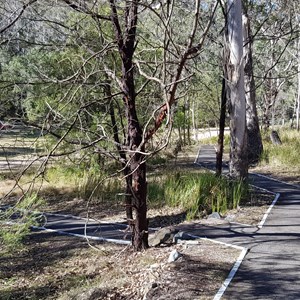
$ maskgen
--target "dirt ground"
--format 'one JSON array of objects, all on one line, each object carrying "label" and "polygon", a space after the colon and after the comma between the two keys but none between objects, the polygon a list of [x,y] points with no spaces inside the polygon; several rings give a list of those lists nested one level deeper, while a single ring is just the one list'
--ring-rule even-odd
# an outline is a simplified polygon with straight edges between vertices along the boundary
[{"label": "dirt ground", "polygon": [[[0,260],[0,299],[122,299],[211,299],[218,289],[238,255],[238,251],[206,241],[200,241],[198,245],[175,245],[167,247],[152,248],[146,251],[135,253],[131,250],[122,246],[111,244],[97,244],[98,251],[90,247],[81,239],[55,235],[43,232],[37,232],[28,237],[26,241],[26,250],[20,253],[2,254]],[[169,253],[176,248],[183,256],[174,263],[167,263]]]}]

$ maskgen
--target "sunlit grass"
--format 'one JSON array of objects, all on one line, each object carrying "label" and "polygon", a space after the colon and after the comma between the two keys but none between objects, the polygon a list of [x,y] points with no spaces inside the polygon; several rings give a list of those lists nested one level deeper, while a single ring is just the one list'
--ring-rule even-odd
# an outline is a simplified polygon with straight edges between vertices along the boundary
[{"label": "sunlit grass", "polygon": [[261,158],[261,165],[268,165],[277,167],[279,166],[291,168],[300,168],[300,157],[299,153],[300,145],[300,133],[295,130],[289,130],[285,129],[278,132],[282,142],[282,145],[273,145],[270,140],[267,134],[264,135],[264,151]]}]

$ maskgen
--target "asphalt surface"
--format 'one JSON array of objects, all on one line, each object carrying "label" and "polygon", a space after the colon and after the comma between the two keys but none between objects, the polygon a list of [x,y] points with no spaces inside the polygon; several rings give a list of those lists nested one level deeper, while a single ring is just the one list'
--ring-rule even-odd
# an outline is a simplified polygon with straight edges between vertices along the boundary
[{"label": "asphalt surface", "polygon": [[[215,228],[209,236],[225,242],[247,247],[249,251],[232,281],[222,297],[224,299],[300,299],[300,187],[291,185],[254,174],[250,174],[249,178],[255,186],[269,190],[274,193],[280,193],[280,197],[268,216],[262,228],[247,228],[248,232],[240,232],[246,228],[240,228],[236,234],[236,228]],[[205,146],[200,153],[197,162],[207,167],[214,167],[215,153],[213,147]],[[193,230],[194,235],[201,234],[201,230]]]},{"label": "asphalt surface", "polygon": [[127,228],[128,226],[124,223],[118,223],[100,222],[92,219],[88,219],[76,217],[69,215],[54,214],[48,213],[43,213],[44,219],[41,224],[40,228],[45,230],[57,232],[62,234],[85,237],[93,240],[113,242],[121,244],[129,244],[131,239],[131,235]]}]

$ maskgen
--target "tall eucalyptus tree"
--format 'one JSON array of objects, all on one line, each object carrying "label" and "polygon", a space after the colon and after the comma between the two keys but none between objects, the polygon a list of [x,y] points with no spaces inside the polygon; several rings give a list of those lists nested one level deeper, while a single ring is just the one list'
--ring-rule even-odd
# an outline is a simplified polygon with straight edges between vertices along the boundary
[{"label": "tall eucalyptus tree", "polygon": [[235,178],[244,179],[248,176],[247,140],[246,113],[246,104],[244,80],[243,42],[242,9],[242,4],[241,0],[228,0],[226,9],[227,15],[226,42],[225,61],[226,74],[227,94],[229,102],[230,124],[230,161],[229,163],[230,175]]}]

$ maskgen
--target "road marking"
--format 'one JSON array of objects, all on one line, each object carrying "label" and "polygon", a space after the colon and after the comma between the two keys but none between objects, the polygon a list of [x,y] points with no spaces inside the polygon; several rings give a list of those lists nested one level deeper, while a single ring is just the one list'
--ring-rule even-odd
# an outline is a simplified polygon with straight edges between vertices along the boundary
[{"label": "road marking", "polygon": [[[249,249],[244,247],[215,240],[204,237],[197,236],[189,234],[188,234],[190,237],[198,239],[207,240],[211,241],[211,242],[223,245],[227,247],[230,247],[241,251],[239,256],[233,266],[229,274],[218,291],[215,295],[213,299],[213,300],[217,300],[221,299],[221,298],[238,270]],[[183,241],[186,243],[192,243],[189,241]]]},{"label": "road marking", "polygon": [[112,239],[100,237],[86,235],[71,233],[59,230],[44,228],[46,227],[31,226],[32,228],[45,231],[48,232],[52,232],[64,235],[73,236],[87,239],[88,240],[92,240],[108,242],[119,244],[127,245],[131,244],[131,241],[116,239]]},{"label": "road marking", "polygon": [[235,263],[226,279],[223,283],[221,287],[216,294],[213,299],[213,300],[217,300],[221,299],[221,298],[232,280],[234,277],[244,259],[248,251],[247,247],[246,249],[245,247],[241,252],[238,258]]},{"label": "road marking", "polygon": [[268,209],[264,215],[261,221],[258,226],[259,229],[260,227],[260,230],[263,226],[265,222],[273,207],[274,207],[280,196],[280,193],[277,193],[272,203],[269,207]]},{"label": "road marking", "polygon": [[250,173],[255,175],[257,176],[265,178],[273,181],[278,182],[282,184],[283,184],[294,187],[295,188],[299,190],[300,189],[300,185],[293,184],[282,181],[278,179],[276,179],[272,177],[267,176],[262,174],[254,173]]}]

